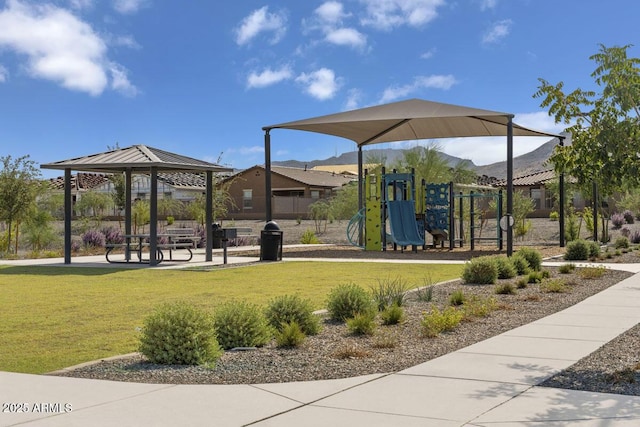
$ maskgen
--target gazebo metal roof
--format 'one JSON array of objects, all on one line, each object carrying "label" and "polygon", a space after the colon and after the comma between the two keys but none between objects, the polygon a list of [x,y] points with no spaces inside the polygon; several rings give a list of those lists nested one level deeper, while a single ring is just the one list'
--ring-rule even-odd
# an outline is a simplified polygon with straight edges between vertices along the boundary
[{"label": "gazebo metal roof", "polygon": [[202,173],[206,174],[206,233],[207,237],[206,248],[206,261],[212,261],[212,221],[213,194],[212,173],[217,172],[231,172],[231,168],[173,153],[144,145],[136,145],[126,148],[120,148],[106,152],[40,165],[44,169],[65,170],[65,245],[65,264],[71,264],[71,219],[72,215],[71,178],[71,170],[77,171],[103,173],[125,173],[125,235],[131,235],[131,208],[132,204],[131,195],[131,174],[151,174],[150,222],[150,265],[156,265],[158,261],[156,256],[157,240],[157,203],[158,197],[157,190],[158,172],[183,172]]}]

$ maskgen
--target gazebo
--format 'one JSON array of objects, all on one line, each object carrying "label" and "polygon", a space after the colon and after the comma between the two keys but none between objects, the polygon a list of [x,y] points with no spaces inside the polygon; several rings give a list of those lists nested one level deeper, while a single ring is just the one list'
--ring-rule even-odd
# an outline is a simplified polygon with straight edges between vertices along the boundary
[{"label": "gazebo", "polygon": [[[513,212],[513,136],[546,136],[559,138],[561,145],[565,139],[561,136],[531,129],[513,123],[513,114],[440,103],[418,99],[410,99],[402,101],[333,114],[263,127],[265,150],[265,183],[267,198],[267,221],[271,220],[271,187],[270,176],[271,160],[270,155],[271,147],[270,130],[275,129],[290,129],[307,131],[337,136],[353,140],[358,145],[358,167],[359,179],[362,179],[362,148],[368,145],[395,141],[488,136],[506,136],[507,144],[507,220]],[[564,247],[564,185],[562,175],[560,181],[561,202],[560,213],[560,245]],[[513,245],[513,221],[507,221],[507,254],[511,256]],[[360,209],[363,204],[362,187],[360,184],[359,199]]]},{"label": "gazebo", "polygon": [[158,172],[179,172],[202,173],[206,174],[206,261],[212,261],[213,181],[213,172],[228,172],[233,169],[215,164],[165,151],[144,145],[135,145],[127,148],[119,148],[111,151],[40,165],[44,169],[51,169],[64,170],[64,264],[71,264],[71,228],[72,208],[71,185],[71,171],[78,171],[112,174],[117,173],[125,173],[125,234],[130,236],[132,221],[132,174],[148,174],[151,179],[150,202],[150,266],[158,265],[157,252],[157,238],[158,232],[157,225],[158,195],[157,184]]}]

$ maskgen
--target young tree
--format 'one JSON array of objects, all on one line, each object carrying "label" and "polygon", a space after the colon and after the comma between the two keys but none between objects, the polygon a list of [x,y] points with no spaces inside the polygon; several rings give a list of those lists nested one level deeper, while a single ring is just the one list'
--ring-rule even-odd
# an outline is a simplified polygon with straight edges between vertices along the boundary
[{"label": "young tree", "polygon": [[600,195],[604,197],[610,195],[615,191],[640,186],[640,165],[638,157],[640,152],[640,128],[638,124],[640,108],[640,59],[627,57],[627,51],[632,45],[608,47],[600,45],[600,51],[589,58],[597,64],[592,76],[600,92],[578,89],[565,93],[563,81],[554,85],[541,78],[540,85],[534,97],[542,99],[541,106],[549,108],[549,115],[554,117],[556,122],[570,125],[567,129],[572,135],[572,144],[562,147],[557,145],[550,159],[557,172],[563,172],[577,179],[582,190],[589,189],[593,181],[597,183]]},{"label": "young tree", "polygon": [[[7,250],[11,253],[12,231],[13,227],[26,217],[35,202],[36,197],[43,187],[39,179],[41,175],[34,161],[30,160],[28,155],[13,159],[9,154],[8,156],[0,157],[0,162],[2,166],[0,173],[0,220],[7,224]],[[16,230],[15,245],[16,252],[18,245],[18,236]]]}]

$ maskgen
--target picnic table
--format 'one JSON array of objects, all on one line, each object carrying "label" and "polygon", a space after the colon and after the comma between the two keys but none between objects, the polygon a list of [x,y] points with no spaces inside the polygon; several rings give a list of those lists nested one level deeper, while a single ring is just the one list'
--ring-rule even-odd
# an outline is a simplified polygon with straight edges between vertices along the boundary
[{"label": "picnic table", "polygon": [[[193,257],[192,251],[200,240],[200,236],[195,236],[193,233],[186,230],[179,233],[175,232],[162,233],[157,235],[159,241],[156,245],[157,262],[160,263],[165,260],[163,251],[169,251],[169,260],[185,262],[190,261]],[[143,248],[151,246],[149,242],[150,238],[150,234],[131,234],[129,235],[124,235],[124,242],[120,243],[110,243],[105,245],[106,249],[105,258],[110,263],[149,263],[151,259],[143,257]],[[173,251],[183,249],[188,252],[188,257],[175,259],[173,258]],[[124,253],[124,259],[114,259],[112,252],[116,249],[123,249]],[[136,255],[137,261],[132,257],[132,253]]]}]

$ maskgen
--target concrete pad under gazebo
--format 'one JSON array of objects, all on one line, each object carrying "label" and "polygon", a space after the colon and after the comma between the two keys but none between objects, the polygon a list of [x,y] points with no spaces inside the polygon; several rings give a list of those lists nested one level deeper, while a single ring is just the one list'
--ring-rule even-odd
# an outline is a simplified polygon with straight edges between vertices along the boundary
[{"label": "concrete pad under gazebo", "polygon": [[150,258],[149,263],[152,267],[158,264],[157,253],[157,212],[158,202],[157,179],[159,172],[179,172],[202,173],[206,174],[206,248],[205,257],[206,261],[212,261],[213,183],[213,172],[231,172],[230,168],[143,145],[136,145],[126,148],[122,148],[77,158],[40,165],[44,169],[64,170],[65,179],[64,188],[64,264],[71,264],[71,228],[72,208],[71,185],[71,172],[75,171],[114,174],[115,173],[125,173],[125,235],[131,235],[132,211],[132,199],[131,195],[133,174],[149,174],[151,178],[150,209]]}]

